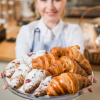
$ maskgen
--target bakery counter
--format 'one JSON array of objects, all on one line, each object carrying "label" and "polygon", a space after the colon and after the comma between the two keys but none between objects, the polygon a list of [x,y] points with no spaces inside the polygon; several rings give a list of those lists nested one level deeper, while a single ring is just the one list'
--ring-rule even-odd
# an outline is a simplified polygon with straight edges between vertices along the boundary
[{"label": "bakery counter", "polygon": [[14,59],[15,59],[15,43],[11,43],[6,41],[5,39],[1,44],[0,42],[0,61],[10,61]]},{"label": "bakery counter", "polygon": [[7,31],[6,38],[6,39],[0,43],[0,61],[11,61],[15,59],[15,42],[8,42],[7,39],[12,38],[10,37],[15,38],[16,38],[20,28],[19,26],[16,26],[16,21],[14,21],[7,27],[6,31],[7,29],[6,33]]}]

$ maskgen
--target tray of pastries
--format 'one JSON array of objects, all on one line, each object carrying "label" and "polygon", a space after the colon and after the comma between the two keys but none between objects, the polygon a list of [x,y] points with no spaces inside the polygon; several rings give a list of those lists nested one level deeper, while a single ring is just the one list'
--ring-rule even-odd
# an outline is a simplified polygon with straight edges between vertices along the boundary
[{"label": "tray of pastries", "polygon": [[34,99],[39,100],[37,99],[45,100],[50,99],[54,100],[56,99],[60,100],[71,99],[81,95],[87,92],[88,86],[92,85],[93,79],[93,74],[92,69],[89,62],[79,50],[80,49],[79,46],[75,45],[67,48],[65,47],[55,47],[50,50],[50,53],[44,50],[41,50],[35,53],[32,52],[28,54],[21,58],[17,59],[14,60],[9,63],[4,70],[4,81],[8,87],[9,90],[15,94],[24,98],[29,99]]}]

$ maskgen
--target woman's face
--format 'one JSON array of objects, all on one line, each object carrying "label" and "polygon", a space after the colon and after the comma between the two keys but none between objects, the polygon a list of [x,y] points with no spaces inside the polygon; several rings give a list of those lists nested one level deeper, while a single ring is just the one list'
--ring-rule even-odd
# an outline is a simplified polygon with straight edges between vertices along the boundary
[{"label": "woman's face", "polygon": [[64,9],[66,2],[66,0],[37,0],[36,5],[37,8],[41,16],[46,20],[50,21],[54,21],[59,20],[62,13]]}]

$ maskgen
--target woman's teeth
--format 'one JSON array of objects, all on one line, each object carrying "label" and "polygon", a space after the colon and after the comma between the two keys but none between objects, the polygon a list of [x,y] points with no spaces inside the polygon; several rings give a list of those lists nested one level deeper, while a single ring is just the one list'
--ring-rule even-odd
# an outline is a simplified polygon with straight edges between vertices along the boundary
[{"label": "woman's teeth", "polygon": [[50,16],[53,16],[56,12],[48,12],[46,13]]}]

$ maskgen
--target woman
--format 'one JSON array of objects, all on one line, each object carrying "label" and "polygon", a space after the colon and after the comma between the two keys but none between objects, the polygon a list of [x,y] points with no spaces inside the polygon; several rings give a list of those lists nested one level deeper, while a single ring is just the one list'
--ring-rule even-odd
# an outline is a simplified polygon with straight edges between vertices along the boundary
[{"label": "woman", "polygon": [[39,50],[44,49],[48,51],[49,52],[51,48],[57,46],[68,47],[74,45],[79,45],[81,49],[80,51],[83,53],[84,49],[84,44],[81,30],[79,26],[77,25],[66,23],[63,22],[61,18],[65,15],[65,8],[66,0],[36,0],[36,13],[38,17],[41,16],[41,19],[37,21],[33,21],[33,22],[27,25],[22,27],[18,35],[16,45],[16,58],[22,57],[24,55],[30,52],[31,51],[35,52]]},{"label": "woman", "polygon": [[[65,8],[66,0],[35,0],[36,12],[37,17],[41,16],[41,19],[33,22],[27,25],[23,26],[22,27],[18,35],[16,43],[16,58],[18,58],[22,57],[30,52],[37,52],[39,50],[44,49],[48,51],[49,52],[51,48],[58,46],[67,47],[75,45],[79,45],[80,47],[80,52],[83,53],[84,49],[84,43],[82,35],[81,28],[77,25],[68,23],[64,23],[61,18],[65,15]],[[8,88],[6,87],[8,86],[4,85],[4,90]],[[90,89],[88,90],[92,92],[93,90],[92,88],[88,88]],[[94,80],[94,82],[96,82],[98,81],[95,77]],[[1,79],[3,75],[1,72]]]}]

